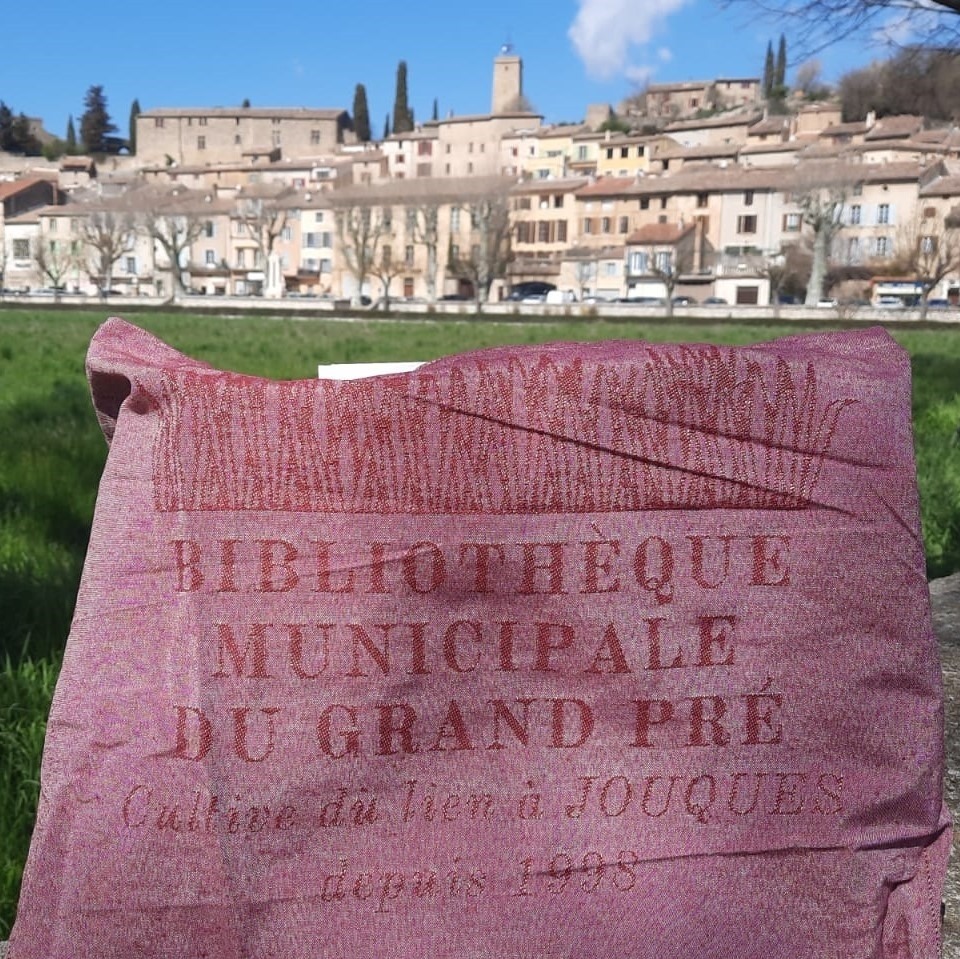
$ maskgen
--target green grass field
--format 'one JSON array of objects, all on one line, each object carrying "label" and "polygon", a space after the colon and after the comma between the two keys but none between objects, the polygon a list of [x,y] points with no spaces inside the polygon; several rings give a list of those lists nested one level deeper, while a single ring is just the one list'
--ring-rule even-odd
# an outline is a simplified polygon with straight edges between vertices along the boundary
[{"label": "green grass field", "polygon": [[[0,936],[4,939],[12,922],[35,809],[44,723],[71,615],[106,447],[93,414],[84,373],[84,358],[89,339],[106,314],[2,309],[0,313],[0,834]],[[555,322],[496,322],[486,319],[357,321],[206,317],[128,312],[125,317],[185,353],[224,369],[278,378],[312,377],[318,363],[425,359],[492,345],[622,338],[748,344],[806,330],[802,325],[701,324],[679,320],[651,323],[586,320]],[[914,423],[924,534],[931,578],[960,570],[960,328],[892,330],[911,356],[914,374]]]}]

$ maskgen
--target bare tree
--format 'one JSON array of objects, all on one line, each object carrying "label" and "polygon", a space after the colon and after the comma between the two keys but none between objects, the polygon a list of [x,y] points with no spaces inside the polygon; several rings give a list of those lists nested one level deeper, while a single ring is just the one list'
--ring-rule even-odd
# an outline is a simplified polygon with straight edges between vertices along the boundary
[{"label": "bare tree", "polygon": [[494,190],[471,200],[467,208],[471,222],[471,244],[469,254],[458,258],[451,266],[454,271],[468,278],[473,285],[477,312],[488,299],[493,282],[505,275],[512,258],[509,198],[507,191]]},{"label": "bare tree", "polygon": [[920,301],[920,318],[925,320],[928,307],[929,295],[946,276],[960,268],[960,217],[949,216],[943,217],[935,214],[931,216],[918,215],[914,221],[900,230],[897,239],[897,255],[909,273],[914,276],[921,292]]},{"label": "bare tree", "polygon": [[800,91],[806,99],[815,99],[826,95],[828,91],[822,81],[822,65],[819,59],[810,59],[799,65],[795,71],[793,89]]},{"label": "bare tree", "polygon": [[805,301],[805,305],[815,305],[823,294],[823,287],[833,240],[843,227],[843,211],[848,196],[853,186],[853,177],[850,170],[822,167],[813,164],[808,168],[797,172],[790,198],[799,208],[803,222],[810,229],[812,258],[811,271]]},{"label": "bare tree", "polygon": [[906,32],[914,42],[932,46],[945,46],[960,33],[960,0],[719,0],[721,6],[728,9],[745,6],[765,14],[782,29],[787,29],[797,48],[810,55],[851,37],[875,39],[893,44]]},{"label": "bare tree", "polygon": [[287,225],[289,212],[283,202],[295,192],[292,187],[283,186],[277,189],[262,188],[248,195],[249,188],[238,196],[234,212],[234,219],[243,224],[245,233],[256,245],[259,264],[265,266],[274,249],[277,240]]},{"label": "bare tree", "polygon": [[840,79],[839,90],[844,120],[863,120],[871,110],[881,117],[894,114],[917,114],[929,121],[955,121],[960,118],[960,53],[955,49],[941,49],[910,46],[899,50],[890,58],[844,74]]},{"label": "bare tree", "polygon": [[131,214],[109,211],[96,211],[89,214],[85,219],[82,226],[82,234],[85,245],[92,251],[88,270],[97,277],[98,286],[101,296],[112,286],[112,277],[113,267],[129,247],[135,235],[135,224]]},{"label": "bare tree", "polygon": [[379,255],[374,257],[370,269],[371,274],[380,281],[382,289],[382,308],[386,311],[390,309],[390,288],[392,280],[408,269],[408,265],[405,260],[396,257],[393,243],[396,234],[383,232],[380,237]]},{"label": "bare tree", "polygon": [[597,264],[595,260],[588,258],[589,250],[588,255],[577,258],[574,268],[574,275],[577,283],[579,300],[582,302],[587,294],[587,288],[590,283],[595,283],[597,275]]},{"label": "bare tree", "polygon": [[191,247],[203,233],[205,228],[204,201],[203,195],[178,188],[169,192],[145,187],[132,192],[127,199],[130,209],[134,211],[135,228],[138,233],[152,241],[155,261],[158,250],[162,253],[172,277],[172,298],[185,291],[184,273],[189,263]]},{"label": "bare tree", "polygon": [[391,231],[391,221],[384,215],[382,210],[375,211],[371,205],[357,201],[346,201],[335,212],[336,233],[341,255],[357,285],[352,305],[360,305],[363,289],[369,277],[374,274],[374,268],[380,256],[379,250],[383,236]]},{"label": "bare tree", "polygon": [[781,305],[780,295],[789,273],[789,268],[782,252],[767,258],[760,268],[760,274],[768,280],[770,303],[774,309],[774,316],[779,318]]},{"label": "bare tree", "polygon": [[665,310],[666,316],[671,317],[673,313],[673,296],[679,276],[680,268],[676,261],[674,251],[664,254],[656,254],[652,259],[651,273],[663,283],[665,291]]},{"label": "bare tree", "polygon": [[[681,224],[662,225],[657,223],[642,229],[628,249],[631,274],[639,278],[643,287],[648,284],[642,277],[654,278],[664,288],[666,316],[673,316],[674,293],[682,275],[691,273],[695,262],[699,233],[696,224],[685,226]],[[632,266],[635,256],[638,264]]]},{"label": "bare tree", "polygon": [[436,302],[437,286],[439,234],[439,204],[435,202],[426,202],[411,208],[411,223],[414,242],[423,246],[426,253],[426,267],[424,276],[428,302],[432,303]]},{"label": "bare tree", "polygon": [[63,282],[69,271],[77,263],[77,252],[73,241],[46,239],[41,237],[36,242],[33,249],[33,259],[40,272],[49,282],[54,291],[55,299],[59,299],[59,295],[63,287]]}]

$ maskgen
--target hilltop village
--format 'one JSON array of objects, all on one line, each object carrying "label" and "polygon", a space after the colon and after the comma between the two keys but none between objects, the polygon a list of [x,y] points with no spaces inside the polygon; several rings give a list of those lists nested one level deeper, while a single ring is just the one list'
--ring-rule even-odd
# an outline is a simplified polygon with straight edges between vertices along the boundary
[{"label": "hilltop village", "polygon": [[758,78],[651,85],[627,113],[593,105],[577,125],[546,125],[523,96],[523,61],[508,47],[494,61],[490,113],[434,119],[376,142],[359,142],[347,109],[225,107],[145,110],[136,117],[136,154],[124,156],[66,156],[55,162],[0,153],[0,199],[2,203],[0,282],[5,294],[246,297],[314,297],[361,303],[505,298],[552,287],[567,300],[755,304],[828,301],[904,307],[929,296],[931,306],[960,302],[960,131],[905,114],[843,123],[840,106],[829,99],[791,102],[782,113],[770,110]]}]

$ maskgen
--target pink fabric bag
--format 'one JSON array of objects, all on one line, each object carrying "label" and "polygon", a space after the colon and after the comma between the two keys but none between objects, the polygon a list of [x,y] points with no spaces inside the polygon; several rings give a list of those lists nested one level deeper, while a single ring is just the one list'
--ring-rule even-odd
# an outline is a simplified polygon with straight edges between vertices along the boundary
[{"label": "pink fabric bag", "polygon": [[110,444],[76,613],[46,735],[39,814],[11,943],[11,959],[452,957],[929,959],[939,952],[939,910],[951,829],[942,805],[942,688],[928,605],[912,449],[908,358],[882,330],[792,337],[748,348],[609,343],[500,348],[444,359],[411,373],[350,382],[275,382],[213,370],[116,318],[96,333],[87,362],[96,409]]}]

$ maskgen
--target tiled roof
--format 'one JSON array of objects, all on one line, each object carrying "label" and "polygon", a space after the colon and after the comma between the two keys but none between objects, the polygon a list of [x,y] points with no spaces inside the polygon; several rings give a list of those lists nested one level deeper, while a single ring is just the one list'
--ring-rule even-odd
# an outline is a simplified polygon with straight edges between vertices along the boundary
[{"label": "tiled roof", "polygon": [[854,121],[830,125],[820,132],[820,136],[828,138],[832,137],[853,135],[860,134],[865,134],[869,128],[864,121]]},{"label": "tiled roof", "polygon": [[583,132],[590,132],[589,129],[582,124],[568,124],[539,128],[534,135],[538,138],[543,139],[547,139],[553,137],[570,137]]},{"label": "tiled roof", "polygon": [[920,131],[924,125],[921,117],[913,115],[896,115],[882,118],[873,126],[865,136],[866,140],[898,138],[906,138]]},{"label": "tiled roof", "polygon": [[939,177],[920,189],[920,196],[960,196],[960,174],[952,174]]},{"label": "tiled roof", "polygon": [[675,91],[690,91],[703,89],[711,85],[711,81],[688,81],[684,82],[668,83],[649,84],[646,91],[652,94]]},{"label": "tiled roof", "polygon": [[665,132],[718,128],[733,126],[750,125],[762,117],[762,113],[755,111],[744,112],[740,111],[736,112],[731,111],[717,116],[696,120],[674,122],[665,127]]},{"label": "tiled roof", "polygon": [[768,117],[767,119],[758,121],[748,128],[748,136],[753,136],[777,134],[781,134],[786,130],[788,125],[784,117]]},{"label": "tiled roof", "polygon": [[253,119],[300,119],[335,120],[348,112],[344,109],[336,108],[311,109],[303,107],[297,108],[206,107],[208,108],[159,108],[142,112],[139,116],[146,118],[173,118],[177,117],[190,118],[224,118],[247,117]]},{"label": "tiled roof", "polygon": [[787,153],[795,153],[804,147],[808,145],[808,141],[797,139],[786,141],[776,141],[752,143],[741,148],[740,155],[751,155],[782,152]]},{"label": "tiled roof", "polygon": [[588,177],[568,177],[555,179],[535,179],[527,180],[514,186],[510,192],[519,194],[562,193],[581,189],[589,183]]},{"label": "tiled roof", "polygon": [[660,244],[671,245],[675,243],[688,233],[695,229],[695,224],[692,223],[686,226],[669,223],[656,223],[645,225],[628,236],[626,241],[627,245],[641,245]]},{"label": "tiled roof", "polygon": [[0,182],[0,201],[17,194],[39,183],[51,183],[52,181],[43,177],[29,177],[12,181],[4,182]]},{"label": "tiled roof", "polygon": [[60,160],[60,169],[63,171],[73,171],[78,170],[83,172],[91,170],[95,168],[95,162],[92,157],[78,156],[73,157],[65,156]]},{"label": "tiled roof", "polygon": [[657,152],[656,159],[672,159],[676,158],[690,160],[710,158],[735,158],[743,148],[741,144],[705,144],[687,147],[678,144],[674,147],[666,147]]},{"label": "tiled roof", "polygon": [[622,195],[628,193],[634,192],[638,181],[636,177],[611,177],[600,178],[591,183],[589,182],[578,191],[578,195],[585,198]]},{"label": "tiled roof", "polygon": [[437,122],[440,125],[463,123],[484,122],[492,120],[542,120],[542,114],[523,111],[492,114],[459,115],[443,118]]},{"label": "tiled roof", "polygon": [[388,180],[379,183],[344,187],[328,192],[330,206],[344,206],[355,202],[365,205],[389,202],[395,203],[412,202],[455,202],[460,199],[465,203],[487,196],[506,195],[516,183],[515,178],[492,176],[472,176],[468,177],[446,177],[440,178],[422,177]]},{"label": "tiled roof", "polygon": [[587,259],[591,260],[606,259],[622,259],[625,251],[624,245],[606,245],[601,247],[575,246],[564,251],[562,255],[564,259],[579,260]]},{"label": "tiled roof", "polygon": [[934,143],[919,141],[913,138],[899,139],[869,139],[862,144],[858,145],[858,152],[868,152],[889,149],[903,152],[930,153],[940,153],[944,147]]}]

